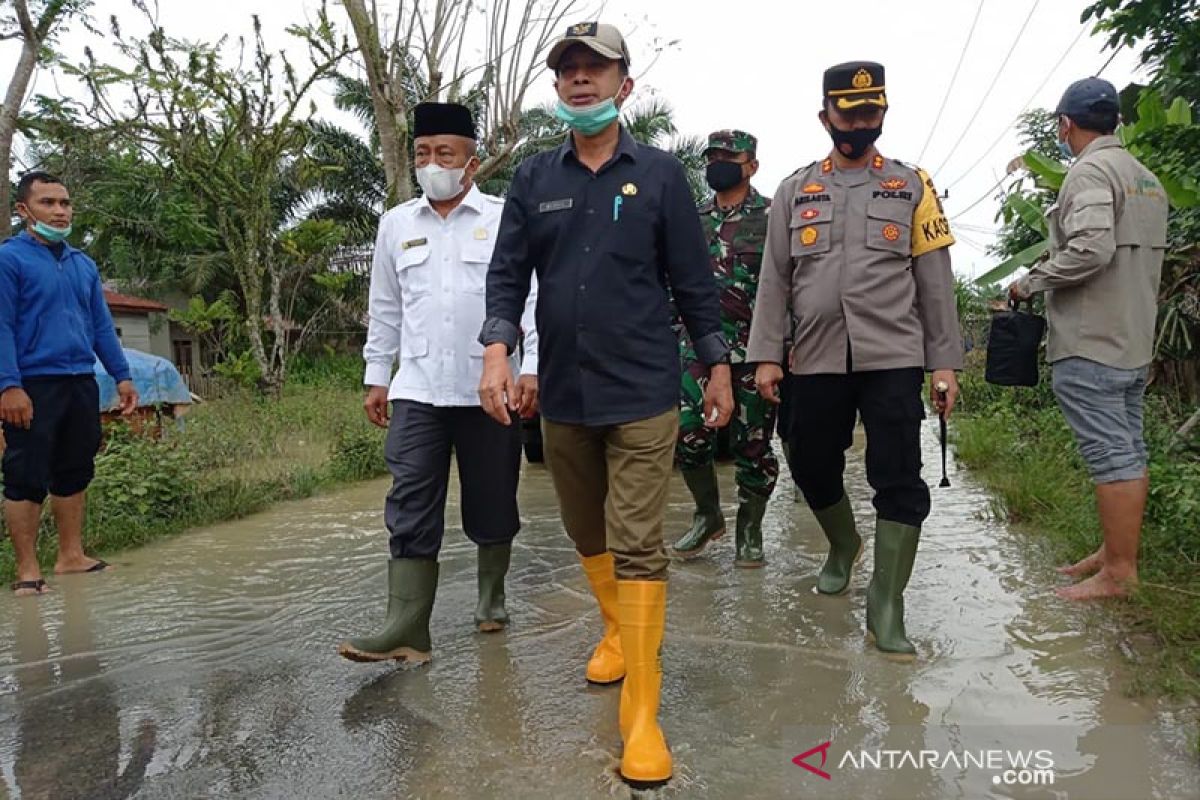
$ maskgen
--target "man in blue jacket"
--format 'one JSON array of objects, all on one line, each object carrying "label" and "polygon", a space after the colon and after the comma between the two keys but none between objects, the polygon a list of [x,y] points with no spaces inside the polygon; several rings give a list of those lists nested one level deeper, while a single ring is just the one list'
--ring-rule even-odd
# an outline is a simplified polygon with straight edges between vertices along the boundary
[{"label": "man in blue jacket", "polygon": [[15,209],[25,223],[24,231],[0,244],[0,418],[6,443],[2,464],[6,522],[14,547],[18,577],[12,588],[17,595],[39,594],[47,590],[38,565],[35,546],[42,506],[48,493],[60,539],[55,574],[102,571],[108,564],[84,555],[82,544],[84,493],[94,475],[94,461],[101,439],[98,390],[93,368],[96,355],[117,382],[122,414],[131,414],[139,402],[105,299],[97,267],[88,256],[67,244],[73,215],[69,193],[60,180],[44,172],[31,172],[20,178]]}]

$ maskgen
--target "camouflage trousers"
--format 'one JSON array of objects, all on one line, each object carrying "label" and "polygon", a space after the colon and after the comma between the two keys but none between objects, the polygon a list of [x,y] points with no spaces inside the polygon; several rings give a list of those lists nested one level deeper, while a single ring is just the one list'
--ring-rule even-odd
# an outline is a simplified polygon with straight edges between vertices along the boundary
[{"label": "camouflage trousers", "polygon": [[[753,495],[769,497],[776,483],[780,467],[771,446],[777,408],[760,397],[755,386],[755,364],[736,364],[731,367],[735,408],[730,424],[732,445],[735,461],[737,485]],[[713,462],[717,431],[703,424],[703,392],[707,382],[707,368],[700,362],[688,359],[684,362],[682,379],[680,428],[675,457],[681,469],[702,468]]]}]

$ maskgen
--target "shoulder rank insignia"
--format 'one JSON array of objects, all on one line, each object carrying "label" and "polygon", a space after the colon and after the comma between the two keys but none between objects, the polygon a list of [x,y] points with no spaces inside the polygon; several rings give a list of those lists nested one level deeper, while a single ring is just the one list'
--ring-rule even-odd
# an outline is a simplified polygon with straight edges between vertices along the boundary
[{"label": "shoulder rank insignia", "polygon": [[832,172],[833,168],[833,164],[832,159],[828,158],[822,162],[821,167],[821,174],[828,174]]},{"label": "shoulder rank insignia", "polygon": [[873,168],[877,170],[883,169],[884,165],[884,158],[878,154],[874,156],[872,163]]}]

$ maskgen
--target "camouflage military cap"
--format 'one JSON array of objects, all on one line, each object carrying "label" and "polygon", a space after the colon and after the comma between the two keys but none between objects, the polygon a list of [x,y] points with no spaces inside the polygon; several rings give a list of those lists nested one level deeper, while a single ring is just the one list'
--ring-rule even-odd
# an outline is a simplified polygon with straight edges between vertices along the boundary
[{"label": "camouflage military cap", "polygon": [[733,129],[726,129],[711,133],[708,137],[705,152],[715,149],[725,150],[730,152],[755,154],[757,149],[757,138],[744,131]]}]

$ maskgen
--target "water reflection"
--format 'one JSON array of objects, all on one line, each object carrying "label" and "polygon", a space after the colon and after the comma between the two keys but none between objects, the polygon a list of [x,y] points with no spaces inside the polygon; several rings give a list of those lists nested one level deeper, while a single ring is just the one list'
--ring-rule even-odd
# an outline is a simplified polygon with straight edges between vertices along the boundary
[{"label": "water reflection", "polygon": [[[584,663],[602,627],[598,614],[558,515],[548,476],[531,469],[521,483],[524,529],[516,541],[508,594],[512,624],[502,635],[480,636],[470,622],[476,596],[473,546],[451,527],[433,617],[434,661],[416,672],[344,662],[332,653],[347,629],[370,624],[379,606],[384,539],[378,507],[386,483],[364,484],[130,551],[110,576],[57,581],[58,592],[35,601],[0,598],[0,797],[69,798],[371,798],[627,797],[615,776],[619,687],[591,690],[583,681]],[[811,592],[826,544],[809,511],[782,492],[772,499],[764,523],[768,565],[758,572],[733,568],[731,535],[695,561],[672,568],[664,652],[663,723],[678,771],[664,798],[834,798],[1176,798],[1200,796],[1200,771],[1188,747],[1196,731],[1159,705],[1124,697],[1128,669],[1116,655],[1114,632],[1042,590],[1053,578],[1026,541],[980,515],[988,498],[966,475],[951,473],[954,489],[935,491],[935,502],[905,603],[920,659],[909,666],[881,660],[864,638],[864,607],[871,552],[843,598],[818,597]],[[837,752],[971,749],[1044,742],[1054,750],[1059,782],[1052,788],[996,787],[985,770],[837,771],[829,782],[794,765],[791,758],[827,741]],[[860,458],[851,458],[846,482],[865,532],[874,516]],[[682,531],[691,516],[686,487],[673,484],[666,529]],[[732,487],[732,469],[720,468],[722,486]]]},{"label": "water reflection", "polygon": [[[139,791],[156,748],[157,728],[151,719],[138,720],[130,736],[129,753],[123,760],[120,710],[112,681],[105,677],[104,666],[96,650],[89,605],[88,577],[58,580],[57,593],[62,603],[61,626],[54,630],[43,620],[43,603],[26,598],[17,603],[16,652],[19,665],[15,673],[18,738],[13,773],[20,797],[92,800],[123,800]],[[59,652],[52,653],[51,633],[59,637]]]}]

